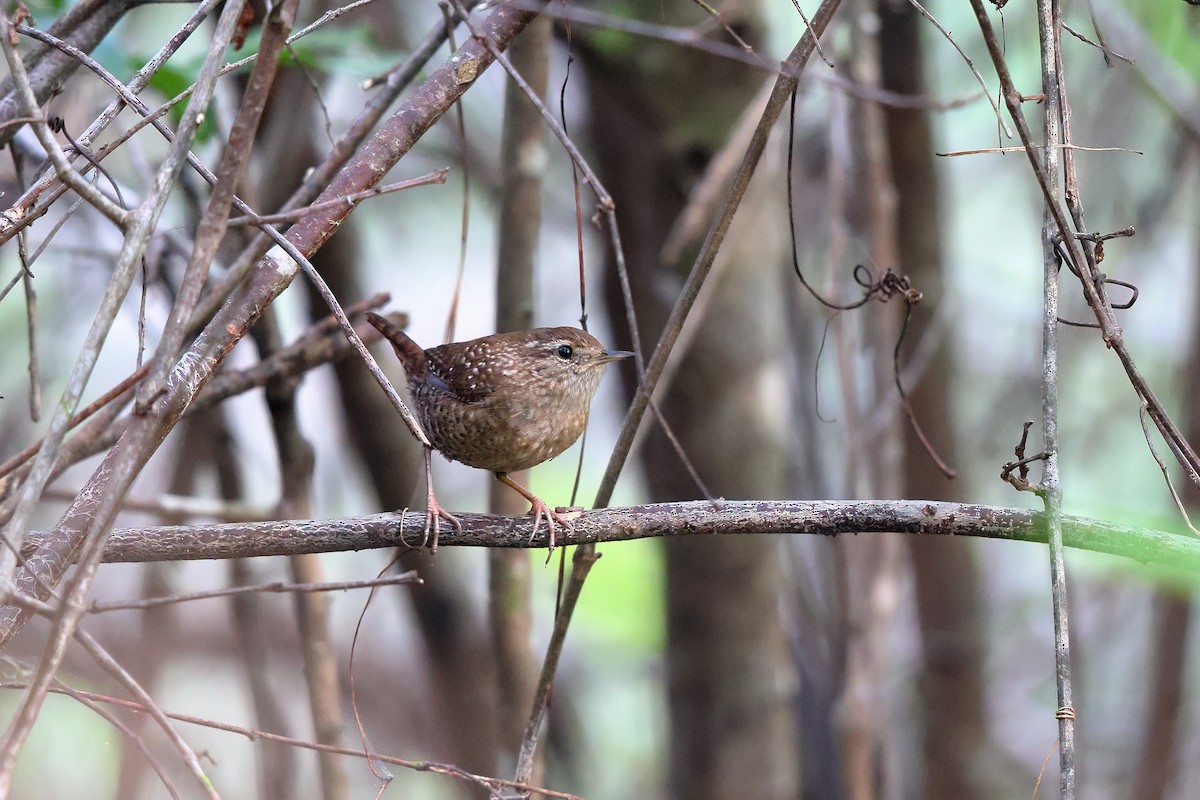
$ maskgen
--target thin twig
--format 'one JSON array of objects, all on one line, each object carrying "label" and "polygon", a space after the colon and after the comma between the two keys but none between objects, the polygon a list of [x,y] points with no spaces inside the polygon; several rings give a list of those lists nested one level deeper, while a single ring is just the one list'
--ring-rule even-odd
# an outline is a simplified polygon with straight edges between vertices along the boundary
[{"label": "thin twig", "polygon": [[[954,157],[971,155],[1019,152],[1025,152],[1024,146],[1008,146],[1006,147],[986,148],[934,153],[940,157]],[[1122,152],[1140,155],[1145,155],[1142,151],[1119,147],[1091,147],[1061,143],[1056,147],[1087,152]]]},{"label": "thin twig", "polygon": [[372,579],[336,582],[302,583],[279,581],[253,585],[246,585],[160,597],[155,597],[129,601],[93,602],[88,608],[88,613],[104,613],[122,610],[142,610],[180,603],[242,594],[265,593],[310,593],[339,591],[402,584],[422,584],[422,580],[414,570],[402,574]]},{"label": "thin twig", "polygon": [[1105,345],[1117,355],[1133,388],[1148,405],[1148,412],[1190,480],[1200,487],[1200,459],[1149,385],[1125,344],[1120,326],[1116,323],[1111,307],[1101,295],[1095,276],[1095,263],[1079,244],[1058,195],[1050,185],[1039,154],[1042,150],[1035,144],[1021,105],[1021,96],[1016,88],[1003,53],[1003,49],[987,15],[982,0],[971,0],[971,4],[998,75],[1009,112],[1016,125],[1028,159],[1062,243],[1076,269],[1087,300],[1097,318]]},{"label": "thin twig", "polygon": [[[182,119],[174,141],[156,175],[150,193],[134,213],[129,214],[123,245],[105,295],[75,365],[30,474],[22,487],[17,507],[3,534],[18,549],[27,529],[27,521],[51,474],[55,453],[65,433],[72,413],[97,361],[100,350],[128,288],[192,140],[212,93],[223,50],[233,35],[243,2],[232,0],[224,8],[197,79],[197,90]],[[115,514],[120,500],[140,466],[132,458],[99,468],[112,483],[113,490],[100,496],[80,498],[97,512],[96,518],[86,515],[79,541],[83,548],[78,567],[67,581],[60,615],[54,620],[43,653],[42,662],[22,697],[0,744],[0,795],[8,794],[17,758],[30,732],[83,610],[83,598],[90,588],[106,534],[105,511]],[[0,550],[0,594],[7,596],[17,588],[15,564],[8,550]],[[10,26],[6,18],[0,22],[0,36],[8,46]],[[73,522],[74,505],[64,518],[66,526]]]},{"label": "thin twig", "polygon": [[1132,59],[1110,49],[1102,43],[1094,41],[1074,29],[1064,22],[1061,26],[1076,38],[1083,42],[1101,50],[1104,57],[1109,66],[1111,66],[1110,57],[1118,59],[1128,64],[1132,65],[1135,63]]},{"label": "thin twig", "polygon": [[411,188],[444,184],[450,167],[443,167],[419,177],[390,183],[342,197],[327,200],[276,214],[256,214],[237,216],[229,219],[229,226],[253,226],[270,225],[293,222],[311,213],[325,211],[344,204],[352,207],[364,200]]},{"label": "thin twig", "polygon": [[718,216],[712,226],[667,322],[655,351],[645,369],[642,387],[635,397],[624,421],[600,486],[594,505],[600,509],[608,504],[652,395],[686,319],[712,267],[730,225],[765,148],[770,132],[798,84],[798,77],[815,48],[816,38],[822,34],[840,3],[840,0],[824,0],[813,18],[813,23],[784,63],[786,71],[777,78],[757,129]]},{"label": "thin twig", "polygon": [[[535,786],[520,784],[502,779],[474,774],[450,764],[421,760],[412,760],[372,753],[369,758],[419,772],[429,772],[468,781],[475,784],[482,784],[492,789],[509,788],[528,792],[559,800],[584,800],[579,796]],[[362,751],[345,747],[333,747],[261,730],[174,712],[164,712],[168,718],[212,729],[240,735],[253,742],[262,741],[275,742],[298,748],[359,758],[367,757]],[[132,701],[77,689],[70,689],[71,693],[94,701],[116,706],[136,712],[147,713],[148,709],[140,703]],[[23,689],[28,685],[24,683],[6,681],[0,683],[0,688]],[[52,689],[56,693],[66,694],[66,691]]]},{"label": "thin twig", "polygon": [[32,422],[40,422],[42,402],[42,379],[38,355],[37,319],[38,299],[26,247],[25,237],[21,235],[18,239],[18,257],[21,262],[21,275],[25,298],[26,332],[26,344],[28,357],[29,395],[29,414]]},{"label": "thin twig", "polygon": [[942,35],[955,49],[965,62],[983,91],[991,106],[998,122],[1007,138],[1011,139],[1013,135],[1004,120],[996,101],[987,87],[986,83],[971,59],[961,47],[946,28],[928,11],[916,0],[908,0],[910,4],[938,30]]},{"label": "thin twig", "polygon": [[463,20],[470,33],[487,48],[489,52],[538,109],[546,123],[558,139],[575,164],[579,167],[596,196],[601,209],[615,207],[615,203],[596,174],[556,118],[539,99],[536,93],[512,65],[492,37],[471,21],[465,5],[459,0],[450,0],[451,4]]},{"label": "thin twig", "polygon": [[1152,442],[1150,432],[1146,423],[1147,411],[1144,401],[1139,410],[1139,419],[1148,449],[1158,466],[1173,500],[1188,530],[1195,536],[1200,537],[1200,532],[1194,526],[1183,502],[1174,486],[1166,466],[1158,454]]}]

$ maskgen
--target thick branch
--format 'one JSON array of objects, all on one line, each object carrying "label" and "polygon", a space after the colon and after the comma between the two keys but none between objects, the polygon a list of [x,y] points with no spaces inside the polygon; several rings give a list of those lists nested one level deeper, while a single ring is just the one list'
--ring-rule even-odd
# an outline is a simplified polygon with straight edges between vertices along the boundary
[{"label": "thick branch", "polygon": [[[585,511],[574,522],[574,531],[559,529],[555,542],[563,546],[668,536],[779,533],[834,535],[881,532],[963,536],[1045,543],[1044,514],[1000,507],[915,500],[894,501],[726,501],[716,511],[707,500]],[[400,546],[421,541],[425,520],[423,512],[396,512],[332,520],[310,520],[114,529],[104,551],[104,561],[115,562],[220,559],[343,551]],[[1200,571],[1200,540],[1175,534],[1081,517],[1063,517],[1063,537],[1065,545],[1191,571]],[[547,546],[544,527],[530,544],[530,518],[457,513],[463,530],[443,531],[439,545],[519,548]],[[33,532],[25,546],[36,548],[46,533]]]},{"label": "thick branch", "polygon": [[[139,0],[89,0],[74,5],[50,27],[49,33],[57,38],[68,41],[82,51],[91,52],[97,45]],[[29,81],[39,105],[46,103],[56,94],[79,66],[79,61],[42,45],[33,49],[24,59],[29,70]],[[7,123],[20,114],[20,102],[17,98],[13,79],[11,75],[0,81],[0,122]],[[0,147],[5,146],[18,129],[16,125],[2,125],[0,129]]]},{"label": "thick branch", "polygon": [[[64,515],[57,540],[43,540],[50,549],[31,562],[36,575],[23,570],[15,583],[20,593],[34,594],[57,583],[70,560],[74,559],[90,528],[101,542],[111,509],[199,391],[266,306],[289,285],[298,270],[295,262],[316,251],[352,211],[348,206],[309,214],[288,230],[286,243],[293,260],[286,259],[277,249],[268,254],[215,317],[170,374],[167,391],[152,414],[136,418],[124,438],[95,472],[76,504]],[[318,199],[325,200],[372,188],[438,118],[466,91],[494,58],[480,43],[471,40],[429,78],[371,138]],[[489,15],[482,28],[504,47],[535,16],[501,7]],[[7,642],[24,621],[25,613],[15,608],[0,609],[0,643]],[[344,320],[343,328],[358,347],[362,342]],[[368,364],[375,364],[364,347],[360,352]],[[114,475],[113,465],[121,466],[120,476]]]}]

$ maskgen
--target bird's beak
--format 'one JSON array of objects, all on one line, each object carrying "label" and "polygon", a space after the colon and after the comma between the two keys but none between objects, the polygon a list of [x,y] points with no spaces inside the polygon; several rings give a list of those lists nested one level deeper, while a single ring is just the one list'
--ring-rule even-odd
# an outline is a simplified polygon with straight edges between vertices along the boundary
[{"label": "bird's beak", "polygon": [[597,358],[597,363],[606,363],[623,360],[634,356],[634,353],[630,351],[614,351],[606,350]]}]

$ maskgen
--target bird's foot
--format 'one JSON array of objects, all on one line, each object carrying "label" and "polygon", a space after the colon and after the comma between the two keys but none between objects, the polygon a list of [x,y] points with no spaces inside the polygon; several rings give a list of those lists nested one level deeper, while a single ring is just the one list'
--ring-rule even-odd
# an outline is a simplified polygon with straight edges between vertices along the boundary
[{"label": "bird's foot", "polygon": [[442,508],[431,491],[427,497],[427,505],[426,522],[422,544],[422,548],[428,543],[432,531],[432,541],[429,548],[431,556],[436,554],[439,538],[440,520],[445,520],[452,524],[455,530],[462,531],[462,525],[456,517]]},{"label": "bird's foot", "polygon": [[536,536],[539,525],[544,516],[546,521],[549,535],[548,543],[547,564],[555,547],[556,525],[561,525],[570,530],[574,530],[572,520],[578,517],[581,509],[577,510],[573,507],[569,509],[552,509],[542,500],[534,496],[531,500],[532,507],[529,512],[534,515],[534,523],[530,539],[531,545]]},{"label": "bird's foot", "polygon": [[432,530],[432,543],[430,547],[430,556],[435,555],[438,545],[440,520],[445,520],[451,523],[456,530],[461,531],[462,526],[458,519],[443,509],[436,499],[433,487],[432,474],[432,448],[427,446],[424,450],[427,495],[426,514],[426,521],[422,543],[423,548],[428,541]]}]

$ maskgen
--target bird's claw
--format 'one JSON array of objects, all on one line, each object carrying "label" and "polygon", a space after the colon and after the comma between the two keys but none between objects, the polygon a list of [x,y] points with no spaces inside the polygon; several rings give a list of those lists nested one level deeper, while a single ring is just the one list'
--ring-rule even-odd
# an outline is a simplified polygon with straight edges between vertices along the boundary
[{"label": "bird's claw", "polygon": [[530,545],[535,540],[541,520],[545,517],[549,534],[547,558],[548,563],[555,547],[556,525],[561,525],[570,530],[574,530],[572,520],[578,517],[581,509],[572,508],[563,510],[549,508],[544,501],[535,498],[530,511],[535,517],[530,539]]},{"label": "bird's claw", "polygon": [[428,541],[432,530],[432,542],[429,547],[431,556],[436,554],[438,545],[440,526],[440,520],[445,520],[451,523],[455,530],[462,532],[462,525],[456,517],[441,507],[431,492],[427,499],[427,506],[426,523],[421,547],[424,547]]}]

